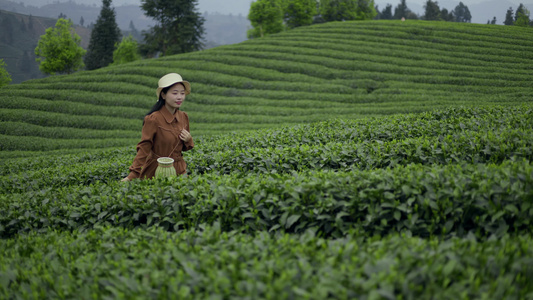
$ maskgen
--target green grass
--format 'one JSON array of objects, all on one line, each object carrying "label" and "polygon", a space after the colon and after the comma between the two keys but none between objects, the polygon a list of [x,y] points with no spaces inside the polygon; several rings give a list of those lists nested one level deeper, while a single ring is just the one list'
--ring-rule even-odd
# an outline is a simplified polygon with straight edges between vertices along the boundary
[{"label": "green grass", "polygon": [[[29,299],[61,298],[66,299],[182,298],[187,299],[529,299],[533,297],[532,241],[533,233],[533,56],[533,31],[519,27],[415,21],[373,21],[320,24],[210,50],[146,60],[63,76],[53,76],[0,89],[0,245],[0,298]],[[154,93],[158,78],[168,72],[178,72],[193,85],[183,109],[188,113],[196,148],[183,154],[188,166],[188,177],[120,183],[133,159],[144,116],[155,101]]]}]

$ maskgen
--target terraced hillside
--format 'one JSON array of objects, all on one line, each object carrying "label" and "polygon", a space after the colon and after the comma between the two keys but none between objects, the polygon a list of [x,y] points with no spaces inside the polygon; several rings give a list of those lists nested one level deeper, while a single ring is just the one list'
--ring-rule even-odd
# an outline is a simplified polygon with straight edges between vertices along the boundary
[{"label": "terraced hillside", "polygon": [[[1,90],[0,215],[0,299],[510,299],[533,299],[533,170],[532,31],[516,27],[428,22],[346,22],[307,27],[266,38],[195,53],[142,61],[127,65],[28,82]],[[159,76],[175,70],[194,83],[186,107],[197,146],[183,155],[188,164],[188,177],[120,182],[132,161],[144,114],[155,100],[153,91]]]},{"label": "terraced hillside", "polygon": [[190,114],[192,134],[196,137],[327,120],[333,118],[355,118],[411,112],[420,112],[456,105],[476,106],[492,104],[513,104],[531,100],[533,89],[531,62],[533,58],[533,33],[528,29],[453,23],[401,22],[363,22],[333,23],[306,27],[265,38],[193,53],[140,61],[126,65],[26,82],[0,90],[0,149],[2,153],[15,150],[34,151],[98,148],[132,145],[138,141],[143,116],[155,101],[154,89],[160,76],[169,72],[177,72],[193,83],[193,91],[183,108]]}]

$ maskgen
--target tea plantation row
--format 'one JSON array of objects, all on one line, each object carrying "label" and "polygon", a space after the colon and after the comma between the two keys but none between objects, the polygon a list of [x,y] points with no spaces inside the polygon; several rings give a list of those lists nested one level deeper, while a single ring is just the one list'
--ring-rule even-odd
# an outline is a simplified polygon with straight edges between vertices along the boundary
[{"label": "tea plantation row", "polygon": [[[508,160],[533,159],[532,140],[533,117],[531,105],[524,104],[519,106],[480,108],[453,108],[424,113],[355,120],[335,120],[307,125],[281,128],[276,130],[260,130],[249,133],[227,135],[223,138],[210,137],[197,140],[198,145],[193,151],[184,153],[191,175],[199,175],[204,173],[231,174],[238,172],[251,173],[282,173],[313,169],[347,170],[384,168],[415,163],[427,165],[457,163],[494,163],[499,164]],[[121,148],[96,154],[83,154],[64,155],[60,152],[39,158],[39,152],[30,153],[35,157],[3,160],[0,165],[1,187],[7,193],[28,191],[73,184],[115,181],[125,175],[135,153],[133,145],[127,148]]]},{"label": "tea plantation row", "polygon": [[6,193],[0,196],[0,205],[6,213],[0,220],[0,233],[7,238],[23,232],[63,229],[74,230],[109,224],[130,228],[157,225],[172,230],[193,229],[205,224],[219,223],[224,230],[242,230],[246,232],[285,230],[298,233],[313,228],[325,236],[343,236],[356,229],[360,236],[401,232],[422,236],[463,236],[471,232],[479,237],[515,232],[531,233],[532,202],[532,115],[530,106],[523,105],[518,107],[455,108],[427,113],[348,121],[335,121],[229,136],[224,139],[207,138],[199,141],[196,149],[186,155],[190,168],[190,177],[171,182],[150,181],[128,185],[117,183],[125,174],[134,154],[128,149],[108,151],[102,155],[89,154],[66,157],[41,157],[3,161],[1,187]]},{"label": "tea plantation row", "polygon": [[[0,272],[0,298],[13,299],[262,299],[533,299],[533,163],[533,84],[531,80],[532,31],[512,26],[490,26],[441,22],[374,21],[330,23],[306,27],[235,45],[31,81],[0,89]],[[190,176],[173,179],[121,182],[134,156],[144,114],[153,105],[157,79],[168,72],[180,72],[194,87],[183,108],[189,115],[196,148],[184,153]]]},{"label": "tea plantation row", "polygon": [[444,241],[435,238],[425,239],[395,235],[363,241],[357,238],[323,239],[308,232],[302,235],[255,233],[251,235],[223,231],[215,224],[200,229],[170,233],[159,228],[141,230],[101,227],[83,232],[52,232],[45,234],[32,233],[13,240],[0,240],[0,248],[4,250],[0,258],[0,297],[7,299],[159,299],[168,298],[191,299],[423,299],[529,299],[533,294],[531,283],[533,279],[533,239],[529,236],[508,236],[481,242],[472,237],[464,239],[454,238]]},{"label": "tea plantation row", "polygon": [[492,165],[457,165],[429,167],[415,164],[404,167],[366,171],[335,172],[329,171],[310,171],[281,175],[261,174],[221,176],[208,174],[171,181],[147,181],[129,184],[113,183],[53,188],[0,196],[0,209],[4,212],[0,218],[0,235],[5,238],[34,231],[41,232],[52,230],[83,230],[102,225],[118,226],[128,228],[158,226],[173,231],[198,228],[206,224],[218,223],[223,231],[236,230],[248,233],[259,231],[282,231],[300,233],[311,230],[324,237],[340,237],[357,233],[358,237],[390,234],[396,232],[424,237],[431,236],[463,236],[470,234],[481,238],[508,233],[533,234],[531,221],[533,217],[533,167],[528,160]]},{"label": "tea plantation row", "polygon": [[[192,53],[146,60],[63,76],[55,76],[6,87],[0,90],[0,116],[6,123],[0,123],[0,157],[12,157],[15,150],[36,151],[89,149],[131,145],[142,125],[142,118],[155,101],[154,93],[158,78],[169,72],[177,72],[192,83],[193,91],[182,107],[190,116],[194,137],[215,136],[230,132],[243,132],[263,128],[318,122],[335,118],[350,119],[399,113],[421,112],[458,105],[477,107],[494,104],[515,105],[529,101],[533,95],[530,66],[531,58],[531,31],[515,28],[430,22],[373,21],[369,22],[343,22],[304,27],[264,38]],[[104,138],[122,133],[124,138],[98,145],[100,133]],[[70,137],[63,132],[72,128],[85,130],[76,143],[71,140],[81,131],[73,131]],[[46,139],[35,143],[28,142],[31,137]],[[16,139],[21,134],[29,139]]]}]

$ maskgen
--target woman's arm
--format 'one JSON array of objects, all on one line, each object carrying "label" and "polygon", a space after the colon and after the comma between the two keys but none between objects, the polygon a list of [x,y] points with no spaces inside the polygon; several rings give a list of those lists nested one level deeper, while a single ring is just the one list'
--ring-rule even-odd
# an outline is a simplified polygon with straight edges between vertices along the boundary
[{"label": "woman's arm", "polygon": [[184,142],[184,146],[182,150],[182,151],[186,151],[191,150],[194,146],[194,142],[192,136],[190,135],[189,120],[188,115],[184,112],[184,117],[185,124],[184,129],[185,130],[180,133],[180,137]]},{"label": "woman's arm", "polygon": [[129,168],[130,172],[128,176],[122,180],[127,182],[126,178],[130,179],[129,180],[140,177],[141,170],[146,160],[147,156],[151,153],[154,139],[157,130],[157,126],[155,116],[151,115],[147,115],[144,120],[144,124],[142,129],[141,140],[137,145],[137,153],[134,159],[132,164]]}]

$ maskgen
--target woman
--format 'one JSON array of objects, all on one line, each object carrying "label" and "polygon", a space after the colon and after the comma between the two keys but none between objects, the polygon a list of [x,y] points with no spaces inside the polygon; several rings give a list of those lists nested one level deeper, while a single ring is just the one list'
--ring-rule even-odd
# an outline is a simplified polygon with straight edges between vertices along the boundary
[{"label": "woman", "polygon": [[186,164],[182,156],[182,151],[188,151],[194,147],[193,140],[189,131],[189,122],[187,114],[179,110],[185,99],[186,95],[190,94],[191,90],[189,81],[184,81],[180,75],[175,73],[170,73],[160,78],[156,92],[158,100],[144,119],[141,141],[137,144],[137,153],[130,168],[130,172],[128,176],[122,179],[122,181],[129,181],[136,178],[145,179],[154,177],[156,169],[158,165],[157,159],[160,157],[169,157],[174,159],[174,167],[178,175],[186,174]]}]

